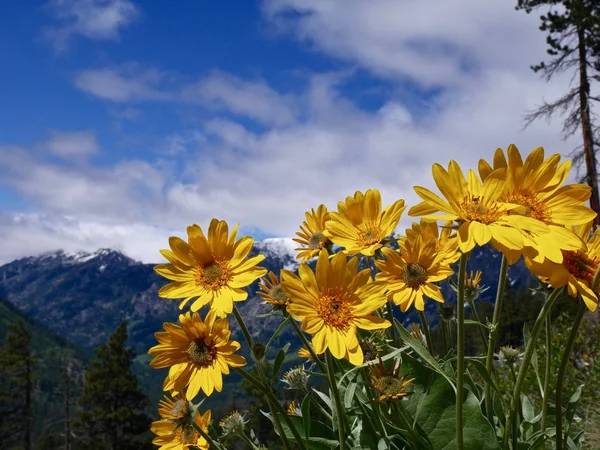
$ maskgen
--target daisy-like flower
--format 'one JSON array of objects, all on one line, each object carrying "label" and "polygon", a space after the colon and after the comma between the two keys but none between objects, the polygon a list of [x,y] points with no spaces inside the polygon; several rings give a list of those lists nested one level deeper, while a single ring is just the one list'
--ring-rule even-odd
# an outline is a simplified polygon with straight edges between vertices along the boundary
[{"label": "daisy-like flower", "polygon": [[585,250],[579,251],[563,251],[563,261],[560,265],[549,260],[539,263],[525,258],[525,262],[532,273],[541,277],[554,288],[568,286],[568,294],[574,298],[581,297],[590,311],[594,311],[598,308],[600,287],[593,290],[592,284],[594,276],[600,265],[600,230],[596,229],[590,237],[592,222],[582,226],[574,227],[574,231],[586,244]]},{"label": "daisy-like flower", "polygon": [[382,202],[380,193],[376,188],[364,193],[357,191],[353,197],[347,197],[345,202],[338,202],[338,212],[330,212],[330,219],[326,224],[325,234],[333,243],[342,247],[347,254],[362,254],[366,256],[373,256],[377,250],[383,246],[382,242],[384,238],[392,234],[398,224],[401,215],[405,208],[404,200],[400,199],[382,211]]},{"label": "daisy-like flower", "polygon": [[175,394],[172,399],[166,396],[163,396],[163,400],[159,400],[159,406],[158,410],[160,417],[164,420],[170,420],[175,421],[184,419],[190,416],[193,410],[192,406],[189,400],[186,399],[182,392]]},{"label": "daisy-like flower", "polygon": [[307,359],[311,359],[312,357],[311,353],[305,348],[303,347],[298,350],[297,354],[299,358]]},{"label": "daisy-like flower", "polygon": [[150,363],[152,368],[165,368],[170,367],[169,373],[163,385],[164,390],[180,392],[187,387],[186,398],[191,401],[201,389],[206,396],[210,396],[215,389],[220,393],[222,389],[222,374],[228,375],[230,371],[229,367],[240,367],[246,365],[246,360],[241,356],[234,354],[241,347],[238,342],[229,340],[231,334],[227,319],[217,319],[215,311],[210,310],[203,323],[198,313],[188,313],[179,315],[180,325],[169,323],[163,325],[165,331],[154,333],[159,344],[151,348],[148,353],[154,357]]},{"label": "daisy-like flower", "polygon": [[440,261],[441,264],[450,265],[456,262],[460,257],[458,250],[458,241],[456,234],[452,234],[452,222],[448,220],[440,230],[436,221],[426,221],[421,219],[419,223],[413,222],[412,228],[405,230],[406,236],[398,238],[398,242],[401,246],[404,240],[415,241],[417,236],[421,236],[422,242],[427,243],[432,239],[436,244],[436,251],[445,255]]},{"label": "daisy-like flower", "polygon": [[284,309],[288,302],[289,302],[277,277],[271,270],[266,278],[265,276],[259,284],[259,291],[256,293],[263,299],[266,304],[270,304],[276,309]]},{"label": "daisy-like flower", "polygon": [[425,244],[419,235],[414,241],[407,240],[403,242],[399,252],[387,247],[381,249],[385,259],[376,261],[376,266],[379,271],[376,277],[376,281],[380,281],[386,285],[389,293],[395,304],[400,306],[402,312],[406,312],[413,303],[418,311],[424,311],[424,297],[430,298],[441,303],[445,303],[439,287],[433,284],[454,275],[454,271],[448,265],[440,263],[445,255],[436,252],[436,244],[432,239]]},{"label": "daisy-like flower", "polygon": [[344,254],[336,253],[330,261],[327,250],[322,250],[319,255],[316,267],[316,275],[305,263],[298,268],[299,276],[287,270],[282,271],[282,285],[290,302],[287,308],[288,313],[302,322],[302,329],[312,336],[312,344],[316,354],[323,354],[328,348],[336,359],[346,358],[354,365],[363,364],[364,356],[357,337],[357,328],[373,330],[390,327],[391,323],[372,313],[386,303],[386,297],[384,291],[385,286],[378,282],[370,282],[371,269],[365,269],[357,273],[358,258],[352,258],[349,262]]},{"label": "daisy-like flower", "polygon": [[294,400],[292,400],[289,404],[286,412],[287,412],[288,415],[297,416],[302,416],[302,413],[300,408]]},{"label": "daisy-like flower", "polygon": [[[447,200],[444,200],[426,188],[415,186],[415,191],[424,201],[410,209],[409,216],[423,216],[426,221],[443,220],[456,221],[459,225],[457,236],[460,250],[464,253],[471,251],[476,245],[482,246],[491,242],[498,249],[521,250],[524,244],[523,229],[541,234],[548,231],[548,227],[534,218],[508,213],[520,205],[502,203],[498,200],[505,182],[505,169],[498,169],[489,174],[483,184],[474,171],[469,170],[467,181],[460,167],[455,161],[450,161],[447,172],[440,164],[434,164],[432,169],[433,177],[438,188]],[[443,212],[445,215],[432,215],[437,212]]]},{"label": "daisy-like flower", "polygon": [[519,205],[511,214],[519,214],[534,218],[546,224],[548,228],[548,233],[526,233],[523,251],[507,249],[503,251],[512,263],[523,253],[529,258],[541,263],[546,258],[557,263],[562,263],[562,250],[576,251],[582,249],[583,245],[580,239],[570,231],[569,227],[585,224],[595,218],[596,213],[585,205],[591,194],[591,188],[583,184],[572,184],[563,186],[570,171],[571,161],[566,161],[559,165],[561,155],[555,154],[544,160],[544,149],[539,147],[532,151],[524,162],[517,147],[512,144],[507,149],[508,161],[500,148],[496,150],[492,167],[484,160],[479,160],[479,171],[482,179],[486,179],[494,169],[506,169],[506,182],[498,201]]},{"label": "daisy-like flower", "polygon": [[220,421],[219,424],[223,431],[223,436],[232,435],[238,435],[244,432],[246,422],[243,416],[236,410],[235,410]]},{"label": "daisy-like flower", "polygon": [[209,410],[202,414],[194,410],[186,400],[180,395],[176,395],[174,401],[165,396],[164,400],[159,402],[159,412],[161,419],[152,423],[151,427],[151,431],[157,435],[153,440],[153,444],[159,447],[159,450],[185,450],[191,447],[197,449],[206,450],[210,447],[208,443],[194,428],[192,421],[201,429],[207,433],[211,420],[211,411]]},{"label": "daisy-like flower", "polygon": [[253,238],[246,236],[236,241],[238,225],[233,230],[229,237],[227,222],[214,219],[210,223],[207,238],[197,224],[187,227],[188,243],[177,237],[171,237],[168,242],[172,250],[161,250],[161,254],[171,263],[157,265],[154,269],[157,273],[173,281],[159,290],[159,297],[172,299],[185,298],[179,305],[181,310],[190,299],[197,298],[190,307],[193,313],[208,303],[221,318],[232,312],[233,302],[246,300],[248,295],[243,289],[267,273],[266,269],[255,266],[264,259],[264,255],[259,255],[246,259],[253,246]]},{"label": "daisy-like flower", "polygon": [[395,361],[390,371],[387,371],[381,358],[379,358],[379,365],[373,364],[369,366],[370,372],[366,372],[370,381],[369,384],[377,391],[382,394],[375,400],[379,402],[386,400],[394,400],[399,399],[407,395],[406,386],[414,381],[415,378],[410,379],[405,381],[405,377],[399,375],[401,365],[399,361]]},{"label": "daisy-like flower", "polygon": [[328,238],[324,234],[326,223],[329,219],[329,214],[325,205],[321,204],[316,211],[313,209],[305,214],[306,219],[300,227],[300,231],[295,234],[299,237],[291,239],[301,245],[302,247],[294,249],[299,252],[296,258],[305,262],[318,255],[320,251],[328,246],[330,242]]}]

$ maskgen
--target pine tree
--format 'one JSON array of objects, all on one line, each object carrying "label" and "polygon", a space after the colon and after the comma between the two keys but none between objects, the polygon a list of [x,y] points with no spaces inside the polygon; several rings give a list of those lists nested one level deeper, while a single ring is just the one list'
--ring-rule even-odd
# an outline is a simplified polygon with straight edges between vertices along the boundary
[{"label": "pine tree", "polygon": [[32,396],[35,378],[34,369],[36,362],[31,353],[31,336],[22,320],[18,319],[15,323],[11,324],[7,331],[4,345],[0,350],[0,442],[8,447],[11,443],[22,446],[25,450],[32,450],[31,433],[33,416],[32,411]]},{"label": "pine tree", "polygon": [[[590,100],[600,100],[598,97],[591,96],[590,79],[598,79],[600,71],[600,2],[596,0],[519,0],[516,9],[522,9],[529,13],[540,7],[550,7],[549,13],[541,15],[540,30],[548,33],[546,41],[548,45],[547,53],[553,58],[549,63],[543,62],[531,67],[534,72],[541,72],[549,82],[554,75],[573,69],[578,76],[576,87],[571,88],[567,94],[552,103],[546,103],[526,116],[526,126],[539,118],[549,118],[557,112],[566,116],[563,126],[563,133],[565,138],[581,130],[583,140],[583,144],[575,150],[574,162],[585,160],[587,175],[587,182],[592,189],[590,205],[594,211],[600,212],[600,199],[598,187],[598,178],[596,153],[599,143],[595,137]],[[596,219],[596,224],[600,223],[600,214]]]},{"label": "pine tree", "polygon": [[82,447],[92,449],[121,450],[150,449],[149,430],[151,420],[143,410],[150,403],[139,387],[137,377],[130,371],[135,353],[131,348],[126,347],[128,337],[126,328],[127,322],[123,321],[109,339],[109,343],[100,345],[95,351],[96,359],[92,361],[90,369],[86,372],[82,394],[79,400],[80,410],[77,415],[76,424],[83,442]]}]

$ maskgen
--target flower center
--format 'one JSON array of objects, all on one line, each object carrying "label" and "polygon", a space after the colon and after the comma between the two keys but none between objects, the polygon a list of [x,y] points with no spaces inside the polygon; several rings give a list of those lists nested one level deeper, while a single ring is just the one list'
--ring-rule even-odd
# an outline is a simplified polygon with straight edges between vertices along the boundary
[{"label": "flower center", "polygon": [[198,284],[209,290],[218,290],[227,284],[230,278],[229,270],[218,263],[214,262],[206,267],[202,268],[197,280]]},{"label": "flower center", "polygon": [[326,238],[323,233],[324,232],[318,231],[311,235],[308,241],[308,245],[309,249],[314,250],[318,250],[324,247],[326,240]]},{"label": "flower center", "polygon": [[[509,195],[502,199],[504,202],[516,204],[523,206],[525,209],[522,215],[536,219],[545,223],[550,223],[550,216],[549,211],[546,210],[544,203],[538,200],[535,195],[525,192],[520,192]],[[513,215],[516,212],[512,212]]]},{"label": "flower center", "polygon": [[273,301],[283,304],[287,303],[287,298],[281,285],[276,285],[269,290],[269,295]]},{"label": "flower center", "polygon": [[487,224],[495,222],[503,214],[499,211],[497,206],[489,207],[483,204],[482,198],[479,196],[469,195],[471,196],[466,196],[461,205],[464,218],[468,221],[475,221]]},{"label": "flower center", "polygon": [[403,384],[402,380],[393,376],[387,375],[376,379],[373,385],[381,394],[388,396],[402,396],[405,392],[405,388]]},{"label": "flower center", "polygon": [[408,263],[402,275],[403,281],[410,287],[414,289],[426,283],[428,276],[427,271],[421,264],[417,263]]},{"label": "flower center", "polygon": [[319,314],[326,324],[337,329],[346,329],[353,317],[351,306],[349,300],[342,295],[338,295],[324,294],[322,293],[317,300],[316,308]]},{"label": "flower center", "polygon": [[203,339],[197,339],[190,341],[187,352],[189,356],[191,362],[201,367],[206,367],[212,365],[216,357],[217,353],[217,349],[215,346],[206,344]]},{"label": "flower center", "polygon": [[595,273],[598,268],[598,262],[591,259],[586,255],[580,252],[567,251],[563,251],[563,264],[569,273],[578,279],[587,281],[592,284]]},{"label": "flower center", "polygon": [[358,235],[358,241],[359,245],[364,246],[372,245],[381,241],[381,229],[376,226],[372,226],[364,230],[360,231]]},{"label": "flower center", "polygon": [[170,411],[170,413],[173,417],[182,418],[187,414],[188,410],[188,403],[186,400],[182,399],[178,399],[173,405]]}]

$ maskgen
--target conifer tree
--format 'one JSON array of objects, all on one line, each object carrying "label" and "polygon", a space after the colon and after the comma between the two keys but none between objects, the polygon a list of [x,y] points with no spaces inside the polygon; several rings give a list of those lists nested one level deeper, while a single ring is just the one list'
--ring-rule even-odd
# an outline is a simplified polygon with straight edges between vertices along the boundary
[{"label": "conifer tree", "polygon": [[7,446],[11,443],[27,450],[32,449],[31,434],[33,416],[32,411],[32,396],[35,378],[34,369],[36,362],[31,353],[31,336],[23,320],[19,319],[8,328],[3,346],[0,350],[0,442]]},{"label": "conifer tree", "polygon": [[[547,53],[553,58],[549,63],[542,62],[530,68],[535,72],[541,72],[548,82],[557,74],[571,70],[575,72],[574,78],[578,81],[564,96],[551,103],[544,102],[541,106],[526,116],[527,125],[539,118],[549,118],[556,113],[566,115],[563,125],[563,133],[565,138],[574,134],[580,129],[582,136],[582,145],[575,150],[574,163],[584,159],[587,173],[586,180],[592,190],[590,205],[594,211],[600,212],[600,199],[598,187],[598,173],[596,152],[600,143],[594,133],[595,127],[592,121],[592,100],[599,100],[598,96],[594,97],[591,92],[590,79],[599,79],[600,69],[600,0],[518,0],[517,9],[522,9],[529,13],[541,7],[549,8],[549,11],[541,16],[540,30],[547,33],[546,41],[548,45]],[[596,224],[600,223],[600,214],[596,219]]]},{"label": "conifer tree", "polygon": [[149,429],[151,420],[143,410],[150,403],[139,387],[137,377],[130,371],[135,354],[133,350],[126,346],[128,337],[126,328],[127,322],[123,321],[109,339],[109,343],[100,345],[95,351],[96,359],[92,361],[90,369],[85,373],[82,395],[78,401],[80,409],[77,415],[76,425],[79,431],[78,435],[84,448],[95,449],[118,450],[150,449]]}]

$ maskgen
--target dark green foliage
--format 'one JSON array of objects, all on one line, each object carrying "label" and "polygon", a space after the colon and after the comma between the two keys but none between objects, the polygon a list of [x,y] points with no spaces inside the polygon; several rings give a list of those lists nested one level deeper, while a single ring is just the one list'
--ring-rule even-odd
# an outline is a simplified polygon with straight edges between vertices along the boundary
[{"label": "dark green foliage", "polygon": [[34,370],[36,363],[31,351],[31,335],[22,320],[17,320],[7,329],[4,345],[0,350],[0,440],[6,448],[17,445],[27,450],[31,450],[31,435],[33,416],[32,400],[35,378]]},{"label": "dark green foliage", "polygon": [[139,388],[137,378],[131,373],[131,367],[135,354],[133,350],[127,347],[127,322],[123,320],[109,339],[109,343],[100,345],[96,350],[96,359],[92,361],[91,366],[86,373],[82,394],[79,400],[80,407],[75,426],[76,432],[82,443],[80,448],[122,450],[152,448],[148,431],[151,421],[144,411],[148,404],[147,398]]}]

